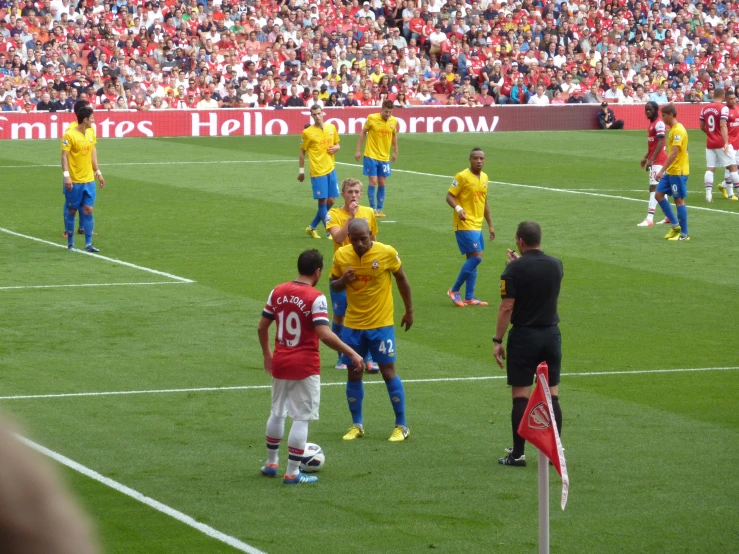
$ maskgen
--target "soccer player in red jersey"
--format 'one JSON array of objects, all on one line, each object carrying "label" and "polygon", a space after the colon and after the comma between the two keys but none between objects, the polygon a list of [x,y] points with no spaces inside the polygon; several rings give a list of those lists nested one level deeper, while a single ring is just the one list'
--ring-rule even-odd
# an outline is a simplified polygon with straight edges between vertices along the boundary
[{"label": "soccer player in red jersey", "polygon": [[714,92],[714,101],[701,109],[700,116],[700,128],[706,135],[707,144],[706,149],[706,160],[707,170],[704,177],[706,201],[712,202],[712,191],[715,167],[726,167],[733,164],[733,151],[728,139],[728,107],[723,104],[724,92],[723,88],[717,88]]},{"label": "soccer player in red jersey", "polygon": [[725,172],[725,183],[721,185],[723,197],[733,201],[739,201],[739,172],[737,172],[737,151],[739,151],[739,108],[736,107],[736,95],[734,90],[729,88],[725,92],[725,96],[726,104],[729,110],[727,124],[729,142],[734,151],[733,165],[728,167]]},{"label": "soccer player in red jersey", "polygon": [[[298,258],[299,277],[291,282],[280,284],[271,292],[258,326],[258,335],[264,358],[265,371],[273,377],[271,413],[266,426],[267,462],[261,469],[262,474],[268,477],[276,477],[279,465],[279,446],[284,433],[285,418],[287,414],[294,420],[288,437],[289,454],[286,474],[283,480],[284,484],[299,484],[316,482],[318,477],[305,475],[299,468],[307,442],[309,421],[318,419],[320,399],[320,366],[319,339],[329,347],[347,356],[357,370],[362,372],[364,365],[362,358],[330,330],[326,298],[315,286],[321,277],[323,266],[323,256],[316,250],[306,250]],[[269,345],[269,328],[274,320],[277,324],[274,355]]]},{"label": "soccer player in red jersey", "polygon": [[[653,101],[648,101],[645,106],[645,113],[649,121],[648,134],[648,151],[646,156],[642,160],[640,166],[648,171],[649,175],[649,189],[650,193],[647,218],[637,225],[640,227],[654,226],[654,215],[657,204],[655,196],[656,187],[658,183],[654,176],[662,169],[667,158],[665,150],[665,138],[666,134],[664,122],[659,118],[659,107],[657,103]],[[670,223],[667,218],[656,223],[659,224]]]}]

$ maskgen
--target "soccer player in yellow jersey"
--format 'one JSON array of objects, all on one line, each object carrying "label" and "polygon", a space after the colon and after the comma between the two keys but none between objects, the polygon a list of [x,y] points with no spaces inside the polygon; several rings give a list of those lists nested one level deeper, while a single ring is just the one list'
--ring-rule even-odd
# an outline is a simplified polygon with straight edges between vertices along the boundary
[{"label": "soccer player in yellow jersey", "polygon": [[88,105],[77,109],[77,126],[66,130],[62,140],[62,153],[61,162],[64,179],[64,191],[67,209],[64,218],[69,250],[74,252],[74,223],[75,215],[78,210],[82,211],[81,220],[85,235],[85,251],[93,253],[100,251],[92,245],[92,239],[94,226],[93,211],[96,194],[95,183],[95,175],[99,180],[100,188],[104,186],[105,182],[97,163],[96,138],[92,126],[94,122],[94,115],[92,107]]},{"label": "soccer player in yellow jersey", "polygon": [[[345,204],[341,207],[333,207],[329,212],[326,219],[326,228],[334,242],[334,253],[342,246],[349,245],[348,230],[349,223],[355,219],[366,219],[369,225],[372,241],[376,240],[378,229],[374,212],[371,208],[358,205],[362,194],[362,183],[358,179],[348,178],[343,181],[341,195]],[[341,337],[347,305],[346,291],[336,292],[331,288],[330,294],[333,310],[332,331]],[[373,374],[379,372],[379,366],[372,359],[370,354],[366,359],[366,370]],[[347,358],[340,355],[335,369],[342,370],[347,370]]]},{"label": "soccer player in yellow jersey", "polygon": [[[392,286],[392,275],[395,279],[406,310],[400,322],[407,332],[413,324],[413,311],[410,285],[404,271],[397,251],[390,246],[373,241],[369,225],[366,219],[355,218],[348,225],[350,245],[340,247],[335,253],[331,274],[331,289],[337,292],[347,290],[347,307],[342,340],[364,358],[369,351],[379,365],[395,414],[395,427],[389,440],[394,442],[406,440],[409,436],[405,415],[405,403],[403,383],[395,372],[396,351]],[[362,369],[347,372],[348,380],[346,390],[347,400],[353,423],[343,440],[352,440],[364,436],[362,409],[364,393]]]},{"label": "soccer player in yellow jersey", "polygon": [[[668,157],[664,166],[655,177],[658,182],[655,197],[666,216],[671,222],[679,221],[679,225],[674,226],[664,238],[673,241],[689,241],[687,207],[684,200],[687,195],[687,183],[689,175],[688,136],[686,129],[676,119],[677,113],[675,105],[670,103],[662,106],[661,111],[663,120],[670,130],[667,136],[667,147]],[[669,201],[665,198],[666,194],[673,197],[677,208],[677,220]]]},{"label": "soccer player in yellow jersey", "polygon": [[[383,211],[386,180],[391,174],[391,163],[395,162],[398,156],[398,148],[397,135],[398,123],[396,118],[392,116],[393,106],[392,101],[387,100],[382,103],[382,109],[380,113],[369,115],[360,135],[355,154],[355,159],[359,162],[361,147],[366,137],[367,142],[365,147],[363,165],[363,174],[369,177],[369,184],[368,191],[370,207],[376,210],[376,217],[385,217]],[[377,189],[377,201],[375,204],[375,193]]]},{"label": "soccer player in yellow jersey", "polygon": [[306,128],[301,135],[301,147],[299,157],[299,170],[298,181],[303,183],[305,176],[305,156],[307,151],[309,157],[311,181],[314,199],[318,200],[318,211],[312,222],[306,229],[306,233],[313,238],[319,239],[320,235],[315,230],[321,222],[325,222],[329,207],[333,204],[334,198],[339,197],[338,182],[335,167],[334,154],[340,150],[340,139],[334,124],[323,123],[323,112],[321,106],[315,104],[309,108],[314,124]]},{"label": "soccer player in yellow jersey", "polygon": [[[484,249],[484,240],[482,232],[483,217],[487,223],[489,231],[489,240],[494,240],[495,234],[487,199],[488,185],[488,176],[482,171],[485,161],[485,153],[479,148],[474,148],[470,155],[470,167],[456,174],[446,196],[446,201],[453,209],[453,226],[460,251],[467,258],[452,288],[448,290],[448,295],[456,306],[488,306],[487,302],[478,300],[474,295],[477,276],[477,267],[482,261],[482,253]],[[460,294],[461,286],[466,283],[465,301],[463,301]]]},{"label": "soccer player in yellow jersey", "polygon": [[[81,99],[75,103],[73,109],[75,114],[75,118],[78,111],[81,107],[87,106],[91,106],[90,102],[85,99]],[[82,223],[82,218],[83,216],[82,212],[79,212],[79,222],[77,234],[83,235],[84,231]],[[67,128],[68,129],[72,129],[78,127],[78,123],[75,119],[75,121],[71,122]],[[63,217],[67,210],[66,201],[63,206]],[[92,128],[93,136],[95,136],[96,141],[96,133],[94,125]],[[67,236],[66,229],[63,235],[66,239]],[[96,156],[96,149],[93,154]],[[94,163],[97,163],[96,159]],[[98,233],[92,233],[95,235]]]}]

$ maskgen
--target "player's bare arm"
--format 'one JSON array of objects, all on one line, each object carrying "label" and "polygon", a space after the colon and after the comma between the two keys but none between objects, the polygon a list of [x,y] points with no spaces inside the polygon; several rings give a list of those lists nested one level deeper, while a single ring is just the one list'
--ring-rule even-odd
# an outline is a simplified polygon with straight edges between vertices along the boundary
[{"label": "player's bare arm", "polygon": [[[346,210],[350,215],[350,218],[340,227],[331,227],[328,231],[335,242],[340,245],[344,243],[348,236],[348,228],[351,221],[355,218],[359,208],[358,201],[351,201],[345,206]],[[374,236],[371,236],[372,240],[374,240]]]},{"label": "player's bare arm", "polygon": [[340,292],[345,290],[347,284],[351,282],[355,279],[355,273],[354,269],[350,268],[344,272],[343,276],[338,277],[332,274],[330,280],[330,285],[332,289],[336,292]]},{"label": "player's bare arm", "polygon": [[303,182],[305,178],[305,173],[304,175],[305,167],[305,151],[301,147],[299,155],[299,174],[297,178],[299,182]]},{"label": "player's bare arm", "polygon": [[66,190],[72,190],[73,186],[72,182],[71,177],[68,176],[69,172],[69,166],[68,162],[69,152],[64,150],[63,149],[61,159],[61,163],[64,174],[65,175],[63,180]]},{"label": "player's bare arm", "polygon": [[316,333],[321,341],[330,348],[349,357],[352,363],[354,370],[360,372],[364,371],[364,362],[363,358],[347,345],[332,331],[328,325],[318,325],[316,328]]},{"label": "player's bare arm", "polygon": [[724,153],[728,153],[729,145],[728,132],[728,128],[727,121],[721,118],[720,123],[720,127],[722,138],[724,142],[723,151]]},{"label": "player's bare arm", "polygon": [[465,210],[458,205],[455,196],[448,192],[446,198],[447,203],[455,210],[458,212],[459,219],[463,221],[466,220],[466,214]]},{"label": "player's bare arm", "polygon": [[[511,298],[505,298],[501,300],[498,314],[495,337],[502,341],[510,324],[515,299]],[[502,343],[494,343],[494,357],[496,361],[501,369],[504,367],[505,353],[505,349]],[[510,257],[510,251],[509,249],[509,259]]]},{"label": "player's bare arm", "polygon": [[355,160],[358,161],[361,159],[361,148],[366,138],[367,132],[366,128],[362,128],[355,152]]},{"label": "player's bare arm", "polygon": [[647,153],[641,162],[640,167],[644,168],[648,171],[650,171],[654,160],[654,157],[659,154],[663,150],[665,143],[665,137],[657,137],[657,144],[651,157]]},{"label": "player's bare arm", "polygon": [[393,274],[395,278],[397,286],[405,307],[405,312],[401,320],[401,325],[405,330],[407,332],[413,324],[414,320],[414,315],[412,303],[410,284],[401,265],[401,267]]},{"label": "player's bare arm", "polygon": [[272,374],[272,363],[273,355],[270,347],[269,332],[269,328],[272,323],[272,320],[262,316],[259,322],[257,331],[260,344],[263,354],[265,372],[270,375]]},{"label": "player's bare arm", "polygon": [[489,240],[494,240],[496,236],[490,213],[489,203],[486,198],[484,212],[484,217],[487,223],[489,230]]},{"label": "player's bare arm", "polygon": [[680,146],[673,146],[663,167],[660,171],[655,177],[655,180],[659,181],[664,174],[667,167],[671,166],[679,154],[680,150]]},{"label": "player's bare arm", "polygon": [[328,148],[327,151],[328,154],[332,155],[338,152],[341,148],[340,144],[337,143]]},{"label": "player's bare arm", "polygon": [[397,132],[393,133],[392,143],[394,150],[394,151],[391,158],[391,162],[394,163],[397,159],[399,154],[398,145]]},{"label": "player's bare arm", "polygon": [[99,168],[97,154],[97,150],[98,149],[94,148],[91,155],[92,165],[95,175],[98,179],[99,183],[99,187],[102,189],[105,185],[105,181],[102,173]]}]

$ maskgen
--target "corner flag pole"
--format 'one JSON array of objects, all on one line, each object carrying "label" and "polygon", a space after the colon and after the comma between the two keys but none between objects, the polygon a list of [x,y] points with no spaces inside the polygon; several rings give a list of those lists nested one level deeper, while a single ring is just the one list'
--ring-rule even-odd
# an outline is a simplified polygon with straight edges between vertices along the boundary
[{"label": "corner flag pole", "polygon": [[549,554],[550,550],[549,515],[549,461],[547,457],[543,452],[538,451],[538,497],[539,507],[538,511],[539,515],[539,554]]}]

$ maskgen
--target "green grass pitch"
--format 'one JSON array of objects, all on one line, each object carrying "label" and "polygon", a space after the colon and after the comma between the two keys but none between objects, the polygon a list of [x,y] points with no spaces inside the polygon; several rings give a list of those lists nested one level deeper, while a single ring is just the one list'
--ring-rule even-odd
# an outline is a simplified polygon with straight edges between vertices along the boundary
[{"label": "green grass pitch", "polygon": [[[340,439],[350,424],[341,374],[333,369],[334,355],[323,352],[323,391],[320,421],[311,425],[310,440],[323,446],[328,459],[317,486],[292,488],[259,476],[270,397],[266,388],[79,397],[7,398],[11,396],[267,385],[255,327],[271,287],[294,277],[297,254],[310,246],[321,250],[330,264],[332,248],[329,240],[310,240],[303,231],[316,211],[308,183],[297,183],[297,137],[138,139],[102,140],[97,148],[108,186],[97,195],[95,241],[104,256],[195,281],[191,284],[0,231],[0,306],[0,408],[21,422],[33,440],[255,548],[269,553],[318,552],[537,552],[536,451],[529,446],[527,468],[506,468],[496,462],[510,442],[510,392],[491,356],[499,277],[518,222],[534,218],[544,227],[544,250],[563,259],[566,274],[560,301],[564,354],[561,397],[571,489],[567,511],[558,511],[559,479],[551,472],[551,551],[579,553],[739,553],[739,442],[737,318],[739,206],[719,197],[709,206],[703,198],[703,139],[691,131],[692,171],[688,197],[691,243],[667,243],[664,227],[636,228],[647,212],[647,174],[637,166],[646,149],[646,132],[518,133],[402,136],[378,239],[398,249],[413,290],[416,322],[409,332],[398,331],[398,370],[406,385],[410,441],[388,444],[394,418],[379,376],[367,377],[365,439],[346,444]],[[62,471],[96,521],[106,552],[124,554],[225,553],[237,550],[80,474]],[[63,245],[60,145],[53,141],[4,142],[0,154],[1,228]],[[486,150],[492,214],[498,238],[487,245],[478,281],[478,294],[490,307],[455,309],[445,295],[461,266],[445,195],[451,175],[464,168],[474,145]],[[337,159],[339,178],[362,175],[353,157],[356,137],[345,136]],[[708,368],[695,372],[635,373],[642,370]],[[122,285],[42,289],[54,284]],[[427,379],[493,377],[486,380],[422,381]],[[396,324],[403,309],[396,293]]]}]

